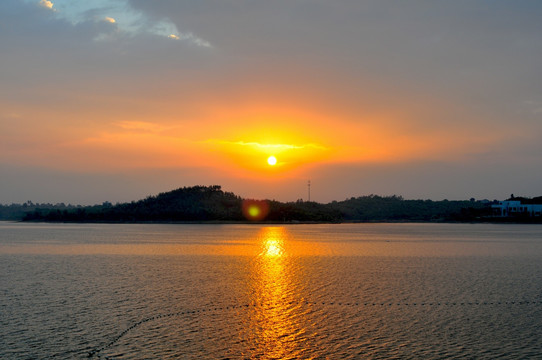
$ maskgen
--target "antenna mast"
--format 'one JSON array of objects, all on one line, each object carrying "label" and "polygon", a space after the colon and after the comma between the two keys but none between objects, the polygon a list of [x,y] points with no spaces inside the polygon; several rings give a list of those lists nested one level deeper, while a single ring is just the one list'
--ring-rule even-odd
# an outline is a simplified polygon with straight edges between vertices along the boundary
[{"label": "antenna mast", "polygon": [[309,203],[311,201],[310,198],[310,191],[311,183],[309,179],[307,184],[308,188],[308,199]]}]

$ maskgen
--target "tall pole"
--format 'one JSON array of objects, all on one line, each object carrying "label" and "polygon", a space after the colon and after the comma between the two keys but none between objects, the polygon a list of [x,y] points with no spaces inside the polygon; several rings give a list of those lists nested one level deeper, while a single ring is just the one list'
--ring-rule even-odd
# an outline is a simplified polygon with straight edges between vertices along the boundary
[{"label": "tall pole", "polygon": [[308,199],[309,203],[311,201],[310,198],[310,189],[311,183],[309,179],[308,181]]}]

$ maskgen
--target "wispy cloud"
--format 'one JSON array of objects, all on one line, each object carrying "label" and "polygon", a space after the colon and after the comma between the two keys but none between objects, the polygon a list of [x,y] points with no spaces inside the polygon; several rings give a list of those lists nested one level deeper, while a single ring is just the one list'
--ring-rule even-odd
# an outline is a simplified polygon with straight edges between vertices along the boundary
[{"label": "wispy cloud", "polygon": [[306,149],[310,148],[313,149],[326,150],[327,148],[321,145],[315,144],[310,143],[310,144],[297,145],[291,144],[264,144],[257,142],[231,141],[210,139],[205,141],[208,143],[212,143],[216,144],[229,145],[258,148],[264,150],[295,150]]},{"label": "wispy cloud", "polygon": [[155,23],[149,28],[149,32],[150,32],[156,35],[163,36],[175,40],[184,41],[200,47],[212,47],[212,45],[207,41],[197,36],[191,32],[180,32],[177,28],[175,24],[170,21],[166,20],[162,20]]},{"label": "wispy cloud", "polygon": [[137,131],[144,132],[152,132],[154,133],[163,131],[169,129],[166,127],[155,123],[140,121],[121,121],[113,124],[125,130]]},{"label": "wispy cloud", "polygon": [[212,46],[209,42],[202,39],[196,36],[192,33],[181,33],[179,34],[171,34],[167,36],[169,38],[175,40],[183,40],[193,44],[200,47],[204,47],[211,48]]},{"label": "wispy cloud", "polygon": [[180,39],[189,41],[198,46],[202,47],[206,47],[210,48],[213,47],[212,44],[205,40],[196,36],[192,33],[184,33],[186,34],[181,34]]}]

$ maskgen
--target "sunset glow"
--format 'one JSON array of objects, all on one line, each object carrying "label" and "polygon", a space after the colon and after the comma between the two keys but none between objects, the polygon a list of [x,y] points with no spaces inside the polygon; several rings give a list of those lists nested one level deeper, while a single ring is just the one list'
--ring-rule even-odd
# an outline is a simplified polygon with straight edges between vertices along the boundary
[{"label": "sunset glow", "polygon": [[519,0],[506,5],[506,12],[473,3],[396,4],[392,12],[386,3],[349,2],[337,6],[323,2],[307,17],[292,3],[266,5],[261,1],[235,12],[184,2],[143,2],[119,0],[112,3],[33,0],[9,1],[0,4],[3,73],[0,103],[0,164],[2,171],[1,201],[80,202],[129,201],[162,191],[199,184],[217,184],[244,197],[293,201],[305,196],[305,179],[313,179],[315,200],[325,202],[365,194],[399,194],[409,198],[500,198],[514,189],[526,196],[536,196],[542,173],[542,121],[542,103],[537,85],[542,81],[542,74],[535,59],[542,57],[541,23],[532,16],[542,10],[539,4]]}]

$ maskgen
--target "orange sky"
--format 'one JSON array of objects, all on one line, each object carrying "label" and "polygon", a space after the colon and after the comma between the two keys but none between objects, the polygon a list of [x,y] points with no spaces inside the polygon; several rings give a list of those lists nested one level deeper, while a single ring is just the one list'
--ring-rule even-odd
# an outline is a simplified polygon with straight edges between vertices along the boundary
[{"label": "orange sky", "polygon": [[[477,4],[435,4],[427,7],[416,0],[391,12],[385,3],[338,4],[335,8],[321,3],[300,11],[300,4],[284,2],[273,5],[258,3],[233,13],[227,4],[212,6],[119,0],[75,5],[67,1],[8,1],[1,4],[2,41],[0,97],[0,169],[5,180],[0,203],[29,200],[98,203],[116,194],[116,200],[129,200],[182,186],[218,184],[243,196],[289,200],[306,197],[305,182],[311,178],[315,186],[315,200],[324,201],[372,193],[434,198],[502,197],[514,192],[535,196],[542,173],[540,169],[542,96],[539,88],[541,73],[534,59],[539,54],[542,42],[533,13],[542,9],[525,1],[515,2],[515,14],[505,17],[504,9],[474,9]],[[501,17],[517,25],[515,32],[500,28]],[[528,178],[518,181],[511,174],[531,170]],[[271,168],[265,160],[274,154],[279,162]],[[69,182],[72,193],[63,193],[61,185]],[[153,25],[146,28],[133,26],[140,21]],[[15,13],[27,14],[17,22],[12,18]],[[94,188],[86,179],[101,179]],[[41,175],[51,180],[45,184],[38,179]],[[134,185],[124,186],[129,177]],[[501,173],[500,183],[493,180]]]}]

